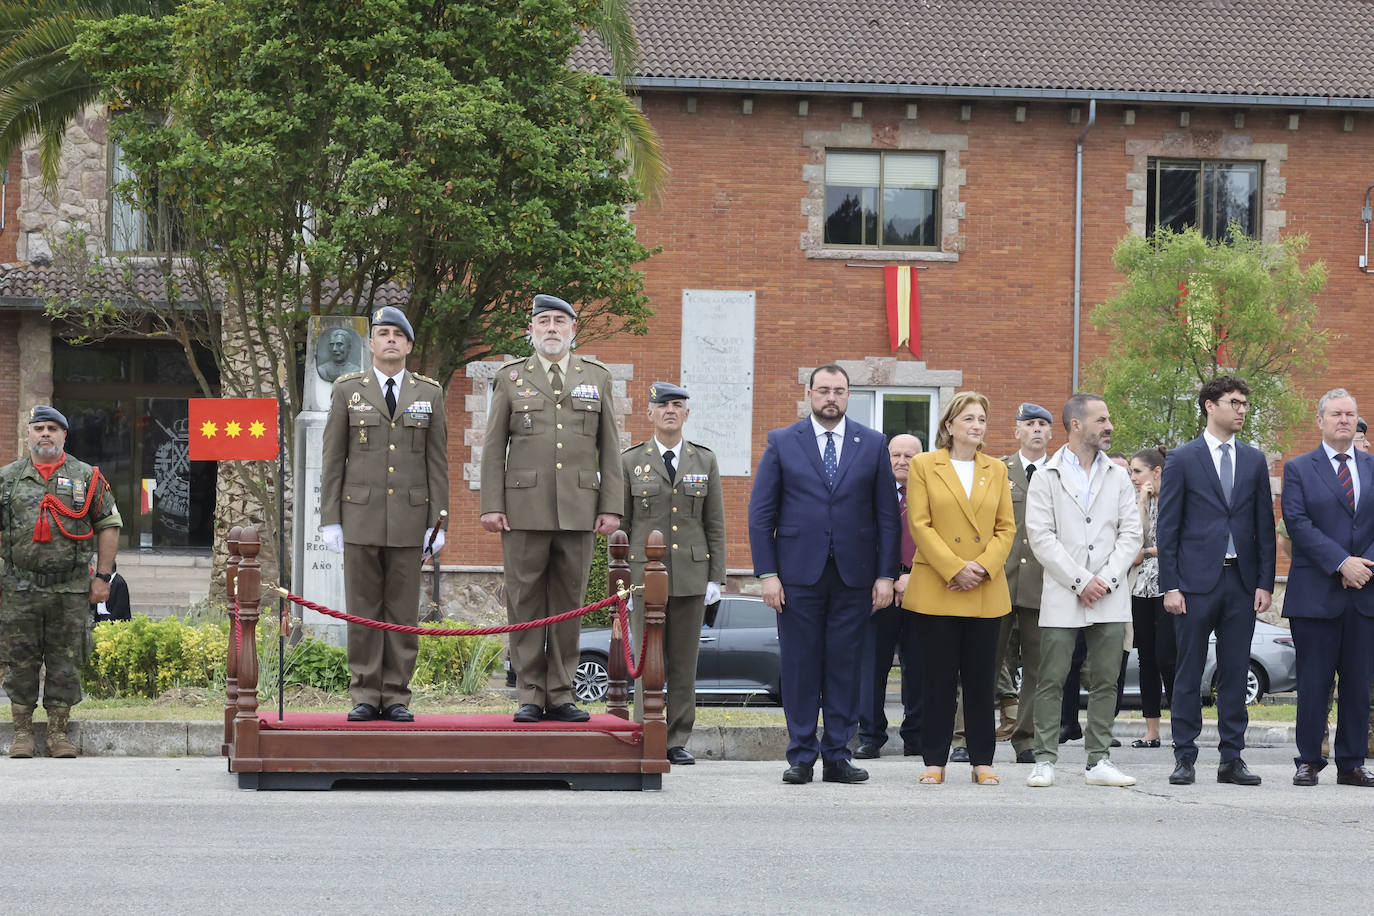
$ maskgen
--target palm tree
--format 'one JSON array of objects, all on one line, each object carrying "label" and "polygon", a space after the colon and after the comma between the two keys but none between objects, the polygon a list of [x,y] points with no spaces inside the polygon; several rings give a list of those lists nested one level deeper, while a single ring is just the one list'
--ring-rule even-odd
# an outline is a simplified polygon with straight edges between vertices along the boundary
[{"label": "palm tree", "polygon": [[0,162],[6,162],[31,133],[38,136],[43,178],[48,182],[55,181],[60,152],[68,124],[87,106],[97,100],[101,89],[83,66],[69,56],[68,50],[78,34],[78,23],[84,20],[110,18],[126,14],[160,15],[168,11],[172,4],[155,0],[0,0]]},{"label": "palm tree", "polygon": [[[610,59],[612,77],[627,90],[632,84],[640,58],[640,47],[634,26],[631,10],[634,0],[601,0],[588,24],[600,40]],[[625,141],[627,161],[631,174],[635,175],[645,196],[651,199],[658,197],[666,181],[667,168],[657,135],[643,114],[636,109],[631,111],[620,126]]]}]

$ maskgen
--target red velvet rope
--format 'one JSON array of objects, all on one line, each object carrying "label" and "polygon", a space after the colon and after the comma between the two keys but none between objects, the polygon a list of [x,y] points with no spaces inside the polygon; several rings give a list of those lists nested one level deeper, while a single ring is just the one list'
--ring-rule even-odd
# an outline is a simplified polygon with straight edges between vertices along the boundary
[{"label": "red velvet rope", "polygon": [[624,620],[625,602],[616,594],[594,604],[547,618],[517,624],[477,628],[427,628],[377,621],[341,612],[293,594],[285,593],[286,599],[298,605],[347,622],[381,630],[426,636],[463,636],[496,635],[529,630],[565,621],[613,606],[618,606],[618,612]]},{"label": "red velvet rope", "polygon": [[646,632],[641,634],[639,655],[640,659],[637,668],[634,662],[630,642],[630,632],[627,609],[625,603],[621,602],[617,609],[617,613],[621,626],[622,633],[626,635],[622,640],[622,646],[627,674],[630,679],[638,679],[642,674],[644,662],[644,646],[646,638]]}]

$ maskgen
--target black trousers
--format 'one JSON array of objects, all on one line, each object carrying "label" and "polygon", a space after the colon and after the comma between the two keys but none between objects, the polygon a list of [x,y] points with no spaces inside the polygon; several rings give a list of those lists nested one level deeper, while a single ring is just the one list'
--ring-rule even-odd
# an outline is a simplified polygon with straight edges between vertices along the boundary
[{"label": "black trousers", "polygon": [[895,650],[900,659],[903,714],[900,731],[904,749],[919,749],[922,717],[919,649],[917,643],[916,614],[897,605],[875,611],[870,615],[865,635],[858,729],[859,741],[880,747],[886,744],[888,723],[885,708],[887,683]]},{"label": "black trousers", "polygon": [[927,766],[945,766],[948,760],[953,731],[958,687],[962,684],[963,689],[966,744],[972,766],[992,765],[995,748],[995,725],[994,694],[996,656],[1002,618],[978,618],[916,614],[917,636],[922,662],[923,721],[921,731],[922,755]]},{"label": "black trousers", "polygon": [[1171,701],[1177,652],[1173,617],[1164,610],[1162,596],[1150,597],[1132,596],[1132,609],[1134,640],[1139,660],[1139,673],[1142,713],[1145,718],[1160,718],[1162,709],[1161,698]]}]

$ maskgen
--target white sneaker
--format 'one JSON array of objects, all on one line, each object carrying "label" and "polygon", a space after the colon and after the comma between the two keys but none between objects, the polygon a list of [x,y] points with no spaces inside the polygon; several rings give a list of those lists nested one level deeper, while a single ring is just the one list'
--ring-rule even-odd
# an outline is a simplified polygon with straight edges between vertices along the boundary
[{"label": "white sneaker", "polygon": [[1055,777],[1055,771],[1054,764],[1047,762],[1037,762],[1026,782],[1028,787],[1050,787],[1054,785]]},{"label": "white sneaker", "polygon": [[1085,771],[1085,784],[1090,785],[1120,787],[1136,785],[1136,779],[1120,771],[1108,758],[1104,757],[1093,767]]}]

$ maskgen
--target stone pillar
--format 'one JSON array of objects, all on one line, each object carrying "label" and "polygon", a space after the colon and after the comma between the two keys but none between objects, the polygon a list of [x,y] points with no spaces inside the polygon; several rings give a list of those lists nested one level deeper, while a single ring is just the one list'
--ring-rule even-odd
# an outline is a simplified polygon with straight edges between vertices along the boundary
[{"label": "stone pillar", "polygon": [[36,404],[51,404],[54,389],[52,366],[52,328],[47,318],[39,311],[25,311],[20,314],[18,337],[19,361],[18,371],[19,385],[19,399],[14,456],[22,454],[25,447],[28,410]]}]

